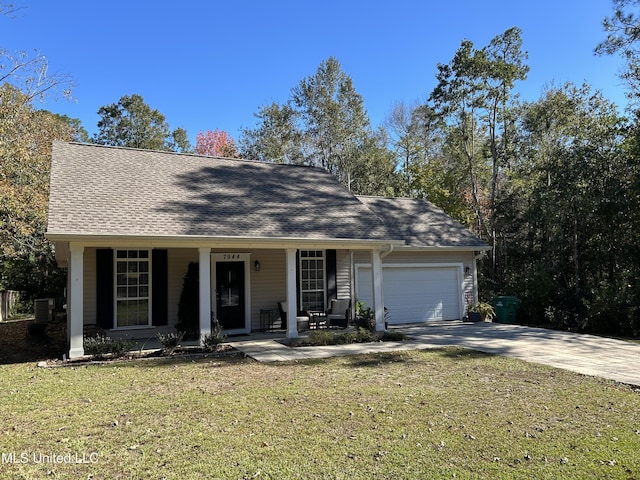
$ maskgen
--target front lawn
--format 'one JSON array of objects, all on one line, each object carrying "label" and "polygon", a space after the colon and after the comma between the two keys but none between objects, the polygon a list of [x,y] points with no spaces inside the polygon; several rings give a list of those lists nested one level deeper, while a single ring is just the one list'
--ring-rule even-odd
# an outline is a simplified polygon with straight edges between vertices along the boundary
[{"label": "front lawn", "polygon": [[262,364],[239,358],[198,359],[165,359],[46,369],[28,363],[0,366],[0,476],[4,478],[139,478],[143,479],[234,478],[363,478],[518,478],[527,479],[640,478],[640,393],[618,384],[547,367],[458,349],[437,350],[348,357],[288,364]]}]

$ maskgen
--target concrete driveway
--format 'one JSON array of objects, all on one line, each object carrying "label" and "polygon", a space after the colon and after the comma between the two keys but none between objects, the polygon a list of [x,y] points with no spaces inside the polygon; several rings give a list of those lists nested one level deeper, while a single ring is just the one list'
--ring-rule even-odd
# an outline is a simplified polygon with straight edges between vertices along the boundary
[{"label": "concrete driveway", "polygon": [[531,362],[549,365],[588,375],[597,376],[628,384],[640,386],[640,344],[590,335],[570,333],[531,327],[493,323],[471,323],[452,321],[391,327],[409,335],[413,340],[404,342],[383,342],[371,344],[358,344],[318,347],[305,347],[289,348],[273,338],[236,339],[229,342],[249,356],[263,362],[280,361],[290,361],[346,355],[454,346],[467,348],[483,352],[517,358]]},{"label": "concrete driveway", "polygon": [[584,334],[580,334],[514,325],[486,323],[441,322],[430,326],[411,326],[400,329],[412,337],[418,344],[436,346],[459,346],[483,352],[517,358],[530,362],[544,364],[588,375],[597,376],[628,384],[640,386],[640,344],[636,343]]}]

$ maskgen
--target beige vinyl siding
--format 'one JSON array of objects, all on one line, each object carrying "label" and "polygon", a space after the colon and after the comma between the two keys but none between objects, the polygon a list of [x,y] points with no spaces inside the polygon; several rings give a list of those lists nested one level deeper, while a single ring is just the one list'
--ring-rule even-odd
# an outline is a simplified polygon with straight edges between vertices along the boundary
[{"label": "beige vinyl siding", "polygon": [[[168,250],[168,326],[174,327],[178,320],[178,305],[182,289],[184,276],[186,274],[189,262],[193,261],[198,262],[198,253],[197,249],[182,249],[174,248]],[[84,251],[84,260],[83,271],[84,275],[83,290],[83,316],[85,325],[95,325],[97,320],[96,303],[96,248],[88,247]]]},{"label": "beige vinyl siding", "polygon": [[[257,331],[261,328],[260,321],[260,310],[272,310],[272,322],[275,322],[279,316],[277,302],[286,300],[286,259],[284,250],[253,250],[251,257],[251,266],[250,270],[251,280],[251,327],[252,331]],[[260,262],[260,271],[256,272],[254,268],[255,261]]]},{"label": "beige vinyl siding", "polygon": [[[251,253],[249,265],[251,304],[251,328],[253,332],[260,329],[260,310],[272,310],[272,322],[277,325],[279,315],[277,302],[286,300],[286,258],[284,249],[239,249],[232,252]],[[172,330],[178,322],[178,306],[185,276],[189,263],[200,261],[197,248],[168,248],[168,325],[161,330]],[[87,247],[84,251],[83,317],[85,325],[96,325],[96,310],[96,247]],[[338,298],[351,298],[351,250],[336,250],[336,277]],[[364,251],[365,263],[370,263],[370,254]],[[254,266],[256,260],[260,262],[260,271],[256,272]],[[212,249],[212,253],[222,253],[222,250]],[[355,254],[362,256],[362,251]]]},{"label": "beige vinyl siding", "polygon": [[[284,250],[253,250],[251,257],[251,323],[252,331],[260,330],[260,310],[272,310],[272,321],[277,322],[279,315],[277,302],[286,300],[286,258]],[[336,255],[336,279],[339,298],[349,298],[351,289],[350,282],[350,252],[346,250],[337,250]],[[256,272],[253,266],[256,260],[260,262],[261,267],[260,272]]]}]

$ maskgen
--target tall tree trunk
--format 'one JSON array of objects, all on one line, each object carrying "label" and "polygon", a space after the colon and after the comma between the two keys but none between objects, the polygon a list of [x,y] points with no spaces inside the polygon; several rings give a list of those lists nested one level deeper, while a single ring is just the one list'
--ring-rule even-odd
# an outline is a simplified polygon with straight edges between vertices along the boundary
[{"label": "tall tree trunk", "polygon": [[462,126],[463,144],[469,167],[469,177],[473,204],[478,220],[478,225],[480,233],[485,235],[485,237],[490,238],[491,236],[486,223],[478,197],[478,188],[474,165],[475,161],[475,135],[474,130],[475,126],[473,122],[474,112],[472,111],[470,115],[471,121],[472,122],[470,127],[467,131],[466,124],[465,114],[463,111],[463,122]]},{"label": "tall tree trunk", "polygon": [[577,213],[574,216],[573,254],[574,259],[573,260],[574,273],[575,293],[576,300],[580,299],[581,292],[580,283],[579,258],[578,235],[578,218]]}]

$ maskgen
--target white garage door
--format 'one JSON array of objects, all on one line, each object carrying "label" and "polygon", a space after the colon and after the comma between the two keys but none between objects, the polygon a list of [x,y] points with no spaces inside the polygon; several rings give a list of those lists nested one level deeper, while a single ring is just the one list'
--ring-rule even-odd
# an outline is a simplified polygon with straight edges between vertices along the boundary
[{"label": "white garage door", "polygon": [[[384,302],[389,311],[388,320],[389,324],[416,323],[437,320],[447,320],[460,319],[461,290],[459,276],[460,267],[452,266],[411,266],[383,265],[383,280]],[[373,306],[371,268],[367,266],[357,266],[357,297],[359,301],[363,301],[369,306]]]}]

